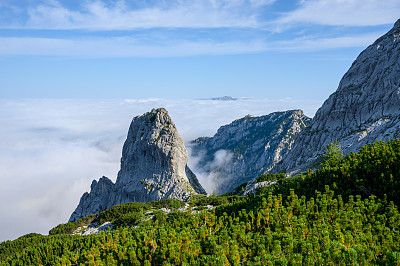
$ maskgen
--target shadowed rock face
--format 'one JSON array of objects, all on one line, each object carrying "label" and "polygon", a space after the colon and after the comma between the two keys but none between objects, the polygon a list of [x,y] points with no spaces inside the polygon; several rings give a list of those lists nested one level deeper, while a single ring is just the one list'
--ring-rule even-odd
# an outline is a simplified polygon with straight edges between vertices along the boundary
[{"label": "shadowed rock face", "polygon": [[325,146],[336,140],[340,143],[345,154],[356,151],[365,144],[373,142],[377,139],[384,140],[400,137],[400,20],[398,20],[390,31],[378,39],[361,53],[341,80],[338,89],[326,100],[313,119],[311,127],[301,132],[295,142],[291,151],[281,164],[274,169],[275,173],[284,170],[294,173],[316,166],[316,160],[325,152]]},{"label": "shadowed rock face", "polygon": [[69,221],[75,221],[82,217],[83,217],[89,214],[98,213],[106,209],[109,203],[109,199],[112,193],[114,193],[114,184],[111,180],[104,176],[98,181],[93,180],[91,185],[91,189],[90,193],[86,192],[81,197],[79,204],[76,209],[71,216]]},{"label": "shadowed rock face", "polygon": [[214,178],[216,186],[214,191],[210,191],[218,194],[222,194],[230,191],[241,184],[270,170],[274,165],[278,164],[290,149],[298,133],[310,124],[311,119],[305,116],[301,110],[292,110],[284,112],[276,112],[265,116],[255,117],[249,115],[241,119],[236,120],[230,124],[221,127],[213,137],[209,138],[198,138],[192,142],[190,147],[193,156],[201,157],[196,167],[203,174],[207,174],[209,178]]},{"label": "shadowed rock face", "polygon": [[89,214],[96,213],[116,205],[134,201],[139,202],[144,202],[172,198],[183,200],[188,200],[193,194],[205,192],[196,177],[187,165],[188,157],[183,141],[167,111],[163,108],[159,108],[133,119],[129,129],[127,138],[123,147],[120,170],[115,185],[109,179],[104,177],[97,182],[93,181],[90,192],[83,195],[77,208],[71,216],[70,221],[74,221]]}]

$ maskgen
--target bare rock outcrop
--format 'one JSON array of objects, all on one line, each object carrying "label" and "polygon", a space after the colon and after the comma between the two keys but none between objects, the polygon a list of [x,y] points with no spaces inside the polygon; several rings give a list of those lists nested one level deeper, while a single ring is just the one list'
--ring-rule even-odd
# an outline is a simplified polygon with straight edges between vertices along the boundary
[{"label": "bare rock outcrop", "polygon": [[163,108],[159,108],[140,116],[133,118],[123,147],[120,170],[115,185],[108,179],[103,177],[99,182],[93,181],[90,192],[83,195],[78,206],[72,215],[69,221],[75,221],[81,217],[107,209],[115,205],[131,202],[144,202],[172,198],[186,201],[194,194],[205,192],[194,174],[187,166],[188,157],[184,143],[167,111]]},{"label": "bare rock outcrop", "polygon": [[386,140],[400,137],[400,20],[398,20],[390,31],[378,39],[361,53],[341,80],[338,89],[324,103],[317,112],[310,127],[302,131],[298,136],[289,154],[284,158],[283,163],[274,168],[274,172],[286,171],[292,174],[311,168],[315,168],[318,164],[318,160],[325,151],[325,147],[334,141],[338,141],[345,155],[354,152],[364,145],[379,140]]},{"label": "bare rock outcrop", "polygon": [[215,179],[215,191],[210,191],[220,194],[230,191],[241,184],[269,171],[276,165],[280,163],[282,159],[291,148],[297,134],[306,127],[310,125],[311,119],[304,115],[303,111],[299,110],[292,110],[283,112],[275,112],[267,115],[256,117],[249,115],[243,118],[236,120],[229,124],[221,127],[214,136],[210,138],[204,137],[194,140],[190,145],[191,155],[200,158],[196,166],[199,174],[208,174],[210,178]]}]

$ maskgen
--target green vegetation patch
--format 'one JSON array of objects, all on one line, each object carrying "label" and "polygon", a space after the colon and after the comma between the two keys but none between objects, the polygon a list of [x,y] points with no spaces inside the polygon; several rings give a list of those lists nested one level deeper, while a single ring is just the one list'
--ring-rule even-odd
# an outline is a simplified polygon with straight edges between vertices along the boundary
[{"label": "green vegetation patch", "polygon": [[55,227],[49,231],[49,235],[66,234],[70,234],[74,232],[77,228],[84,226],[88,226],[96,217],[96,215],[91,215],[81,218],[75,222],[70,222],[65,224],[61,224]]},{"label": "green vegetation patch", "polygon": [[262,194],[270,192],[277,194],[288,195],[292,188],[298,195],[304,195],[308,198],[312,196],[315,190],[323,191],[326,184],[337,193],[345,197],[352,195],[360,195],[365,198],[371,195],[375,195],[381,198],[386,197],[397,205],[400,203],[400,172],[400,140],[395,140],[386,142],[380,141],[365,146],[361,148],[359,153],[352,153],[342,159],[340,149],[334,152],[334,160],[326,158],[326,162],[322,169],[315,172],[310,171],[306,174],[301,174],[295,177],[282,179],[274,186],[259,188],[257,193]]},{"label": "green vegetation patch", "polygon": [[155,113],[151,113],[149,117],[149,121],[153,123],[154,122],[156,118],[156,114]]},{"label": "green vegetation patch", "polygon": [[184,207],[186,203],[182,201],[175,199],[162,199],[164,200],[157,201],[153,201],[149,203],[153,208],[157,208],[158,209],[163,208],[174,209],[178,209]]},{"label": "green vegetation patch", "polygon": [[[219,205],[214,209],[195,213],[171,211],[170,215],[156,209],[163,207],[175,209],[186,204],[171,200],[147,203],[135,203],[116,206],[96,216],[93,221],[119,221],[121,225],[114,230],[87,236],[59,235],[44,236],[35,234],[28,235],[13,241],[7,241],[0,244],[0,264],[5,265],[145,265],[368,265],[400,265],[400,213],[394,202],[399,202],[400,150],[400,140],[386,142],[379,142],[363,147],[358,154],[351,154],[339,160],[336,164],[326,163],[321,170],[279,180],[277,185],[260,189],[256,195],[251,194],[245,197],[219,196],[197,196],[192,198],[190,205],[194,206]],[[152,219],[142,219],[141,214],[152,212]],[[138,229],[129,225],[140,220]]]},{"label": "green vegetation patch", "polygon": [[272,181],[281,180],[285,178],[285,173],[273,174],[269,174],[263,174],[258,177],[257,176],[256,183],[267,181]]},{"label": "green vegetation patch", "polygon": [[114,225],[118,227],[130,226],[139,224],[145,217],[144,213],[153,209],[153,208],[160,209],[160,208],[177,209],[182,208],[187,203],[174,199],[165,199],[163,200],[150,202],[146,203],[132,202],[124,204],[114,206],[107,210],[101,212],[97,214],[93,214],[82,218],[75,222],[70,222],[65,224],[61,224],[57,226],[49,231],[49,235],[65,234],[69,234],[73,233],[76,229],[82,226],[96,225],[100,225],[106,222],[110,222]]},{"label": "green vegetation patch", "polygon": [[214,195],[206,196],[202,195],[192,199],[191,204],[191,205],[201,207],[209,205],[214,206],[218,206],[235,202],[245,198],[246,197],[235,195],[226,195],[218,196]]},{"label": "green vegetation patch", "polygon": [[400,262],[400,215],[394,203],[372,196],[363,200],[358,196],[350,196],[345,201],[326,185],[324,193],[316,191],[313,197],[297,196],[292,189],[287,198],[272,193],[246,197],[240,201],[219,206],[213,211],[205,211],[195,215],[185,212],[173,212],[168,219],[161,223],[162,219],[149,220],[137,229],[130,227],[120,227],[115,230],[87,236],[60,235],[47,237],[34,236],[34,246],[28,243],[0,244],[2,263],[6,265],[56,265],[60,264],[137,265],[208,265],[213,262],[225,265],[345,265],[353,264],[364,265],[370,264],[387,265],[395,265]]}]

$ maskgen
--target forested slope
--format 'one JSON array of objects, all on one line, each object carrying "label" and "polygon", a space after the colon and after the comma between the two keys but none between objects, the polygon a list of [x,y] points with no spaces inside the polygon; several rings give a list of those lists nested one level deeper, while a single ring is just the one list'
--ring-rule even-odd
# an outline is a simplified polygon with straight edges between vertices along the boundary
[{"label": "forested slope", "polygon": [[[397,207],[393,202],[398,202],[400,140],[386,142],[377,142],[365,147],[357,154],[351,154],[345,158],[330,156],[321,171],[280,180],[276,186],[259,189],[256,195],[251,194],[247,197],[229,196],[195,198],[190,202],[190,206],[197,206],[198,210],[177,211],[185,205],[167,200],[158,205],[119,205],[114,209],[86,220],[92,222],[98,219],[120,221],[119,227],[114,230],[87,236],[61,234],[68,224],[55,228],[52,236],[28,235],[14,241],[7,241],[0,244],[0,260],[3,265],[82,265],[240,265],[369,265],[395,265],[400,263],[400,215]],[[219,205],[213,209],[204,209],[205,205]],[[167,214],[160,207],[176,210]],[[151,220],[145,215],[149,210],[153,213]],[[79,225],[75,224],[69,230]]]},{"label": "forested slope", "polygon": [[301,174],[291,178],[281,179],[275,186],[260,188],[257,193],[267,193],[270,191],[276,194],[288,195],[290,189],[294,189],[297,194],[309,197],[313,195],[315,190],[324,190],[325,185],[329,185],[336,193],[346,197],[350,195],[360,195],[364,197],[375,195],[381,198],[387,196],[388,200],[394,201],[397,206],[400,202],[400,171],[400,141],[399,139],[391,141],[389,139],[387,142],[377,141],[375,143],[363,146],[358,153],[352,153],[342,159],[338,152],[329,155],[322,169],[314,173],[310,171],[306,174]]}]

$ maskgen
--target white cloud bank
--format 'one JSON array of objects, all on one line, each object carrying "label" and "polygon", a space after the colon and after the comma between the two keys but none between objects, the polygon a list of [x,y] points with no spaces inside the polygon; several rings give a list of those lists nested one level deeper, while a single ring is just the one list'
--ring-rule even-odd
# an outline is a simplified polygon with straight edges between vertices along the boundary
[{"label": "white cloud bank", "polygon": [[[201,152],[196,156],[191,156],[190,160],[188,164],[192,171],[195,172],[198,179],[201,184],[208,194],[215,194],[221,191],[221,187],[226,187],[226,184],[230,182],[235,176],[226,175],[233,166],[233,153],[227,150],[222,149],[217,151],[213,155],[213,160],[202,167],[198,167],[198,161],[202,159],[205,155],[205,153]],[[189,155],[191,154],[190,145],[189,144],[187,148]]]},{"label": "white cloud bank", "polygon": [[[48,230],[60,223],[65,223],[77,205],[82,194],[90,188],[91,181],[104,175],[115,181],[123,144],[132,117],[145,113],[156,107],[166,107],[186,143],[200,136],[212,136],[220,126],[231,122],[248,114],[263,115],[276,111],[301,108],[309,116],[313,116],[317,109],[321,105],[321,101],[286,99],[279,100],[257,99],[245,99],[227,102],[206,100],[176,100],[149,99],[141,100],[0,100],[0,122],[2,126],[0,133],[0,222],[0,241],[16,238],[24,234],[32,232],[47,234]],[[211,184],[203,184],[207,189],[212,190]]]}]

